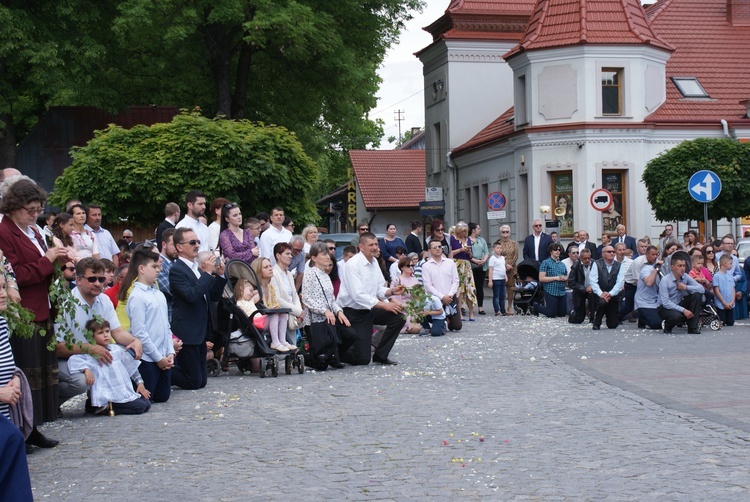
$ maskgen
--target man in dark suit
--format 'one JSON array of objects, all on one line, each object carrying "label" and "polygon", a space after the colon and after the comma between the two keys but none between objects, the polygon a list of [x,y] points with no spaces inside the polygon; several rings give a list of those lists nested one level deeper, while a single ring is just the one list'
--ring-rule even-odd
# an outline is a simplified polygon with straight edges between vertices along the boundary
[{"label": "man in dark suit", "polygon": [[584,230],[579,230],[579,254],[584,248],[587,249],[591,252],[592,261],[598,258],[597,247],[595,243],[589,241],[589,234]]},{"label": "man in dark suit", "polygon": [[552,244],[552,239],[549,234],[544,233],[542,230],[542,222],[538,219],[533,221],[531,234],[525,238],[523,250],[523,259],[532,259],[541,262],[550,257],[548,250],[549,245]]},{"label": "man in dark suit", "polygon": [[165,218],[156,229],[156,242],[160,252],[162,251],[162,245],[163,241],[162,234],[167,229],[174,229],[180,217],[180,208],[178,204],[174,202],[168,202],[165,207]]},{"label": "man in dark suit", "polygon": [[589,313],[589,320],[593,322],[596,307],[595,303],[595,299],[589,279],[591,268],[593,262],[591,252],[587,249],[580,251],[579,258],[572,266],[568,276],[567,286],[572,289],[573,310],[570,314],[568,321],[569,323],[580,324],[585,320],[587,309]]},{"label": "man in dark suit", "polygon": [[638,256],[638,250],[636,241],[633,237],[626,235],[626,227],[621,224],[616,227],[617,238],[616,236],[613,240],[612,245],[614,245],[621,242],[624,243],[627,249],[631,249],[633,252],[633,260]]},{"label": "man in dark suit", "polygon": [[420,236],[422,232],[422,224],[417,220],[411,221],[411,233],[406,238],[405,242],[407,254],[414,252],[418,254],[421,258],[425,256],[427,252],[422,243]]},{"label": "man in dark suit", "polygon": [[174,262],[169,274],[170,290],[173,297],[173,314],[171,326],[174,334],[183,341],[183,346],[176,358],[176,365],[172,372],[172,384],[185,389],[196,389],[205,387],[207,383],[206,349],[206,337],[211,329],[209,310],[210,301],[219,301],[226,280],[223,276],[224,264],[220,262],[218,266],[213,255],[200,263],[196,262],[201,243],[194,231],[188,228],[178,228],[172,238],[178,252],[178,257]]}]

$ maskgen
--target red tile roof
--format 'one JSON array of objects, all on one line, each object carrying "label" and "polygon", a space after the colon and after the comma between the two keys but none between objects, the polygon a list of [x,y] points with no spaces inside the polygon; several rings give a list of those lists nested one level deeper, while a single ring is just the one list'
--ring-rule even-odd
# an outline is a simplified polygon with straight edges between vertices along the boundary
[{"label": "red tile roof", "polygon": [[536,0],[453,0],[446,10],[444,15],[423,29],[433,35],[433,42],[444,38],[451,39],[476,40],[520,40]]},{"label": "red tile roof", "polygon": [[446,11],[453,14],[488,14],[492,15],[525,14],[529,14],[535,4],[535,0],[515,0],[511,1],[505,0],[452,0]]},{"label": "red tile roof", "polygon": [[349,154],[365,207],[369,210],[380,209],[418,208],[419,202],[424,201],[426,181],[426,172],[425,150],[351,150]]},{"label": "red tile roof", "polygon": [[471,139],[462,145],[452,150],[453,154],[457,154],[500,138],[512,133],[514,130],[514,124],[513,120],[515,108],[511,107],[499,117],[492,122]]},{"label": "red tile roof", "polygon": [[[654,122],[674,120],[709,121],[717,122],[722,118],[729,121],[741,119],[745,114],[745,107],[740,102],[750,98],[750,72],[747,64],[750,59],[750,26],[732,26],[727,17],[727,0],[665,0],[654,5],[647,10],[653,28],[676,48],[667,63],[666,102],[646,119]],[[711,99],[685,99],[669,78],[670,76],[697,77]]]},{"label": "red tile roof", "polygon": [[638,0],[539,0],[521,42],[503,57],[507,58],[526,50],[543,49],[580,44],[647,44],[667,49],[673,49],[668,43],[659,38],[652,29]]}]

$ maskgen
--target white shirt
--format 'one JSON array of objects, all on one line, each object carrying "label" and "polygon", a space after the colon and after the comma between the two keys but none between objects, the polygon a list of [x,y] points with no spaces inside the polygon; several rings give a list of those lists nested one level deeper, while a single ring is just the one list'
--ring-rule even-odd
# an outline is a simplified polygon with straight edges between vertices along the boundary
[{"label": "white shirt", "polygon": [[541,237],[541,234],[537,235],[534,235],[534,239],[535,259],[540,262],[539,257],[539,249]]},{"label": "white shirt", "polygon": [[376,260],[368,261],[361,252],[350,258],[344,268],[344,272],[341,277],[341,285],[337,301],[340,306],[361,310],[370,310],[381,300],[385,300],[387,288],[385,284],[385,279]]},{"label": "white shirt", "polygon": [[220,226],[217,222],[213,222],[208,226],[209,236],[209,245],[212,250],[218,249],[218,245],[220,232]]},{"label": "white shirt", "polygon": [[289,243],[292,237],[292,233],[288,230],[282,227],[280,230],[272,225],[260,235],[260,256],[270,259],[272,265],[275,265],[275,257],[273,253],[273,249],[276,244],[280,242]]},{"label": "white shirt", "polygon": [[393,262],[389,268],[389,273],[392,280],[397,277],[400,276],[401,272],[398,266],[398,261],[394,262]]},{"label": "white shirt", "polygon": [[72,290],[72,294],[78,301],[76,305],[75,322],[77,326],[73,324],[67,313],[64,318],[65,328],[58,324],[55,325],[55,332],[58,342],[65,342],[64,336],[66,332],[71,332],[77,342],[88,343],[84,333],[86,323],[96,314],[109,322],[111,331],[115,330],[121,326],[110,298],[106,295],[102,294],[97,295],[90,306],[77,287]]},{"label": "white shirt", "polygon": [[210,251],[210,236],[208,227],[199,220],[193,218],[186,215],[176,226],[176,228],[188,228],[194,231],[201,242],[199,251]]},{"label": "white shirt", "polygon": [[491,278],[494,282],[494,280],[506,280],[507,276],[506,266],[505,261],[505,256],[492,254],[488,261],[488,267],[493,269]]},{"label": "white shirt", "polygon": [[191,261],[179,255],[179,259],[185,263],[193,272],[196,277],[196,278],[200,279],[200,273],[198,265],[195,261]]},{"label": "white shirt", "polygon": [[84,229],[90,230],[95,236],[99,253],[101,259],[107,259],[111,260],[113,256],[120,253],[120,251],[113,237],[109,231],[100,226],[98,230],[95,230],[88,225],[85,225]]}]

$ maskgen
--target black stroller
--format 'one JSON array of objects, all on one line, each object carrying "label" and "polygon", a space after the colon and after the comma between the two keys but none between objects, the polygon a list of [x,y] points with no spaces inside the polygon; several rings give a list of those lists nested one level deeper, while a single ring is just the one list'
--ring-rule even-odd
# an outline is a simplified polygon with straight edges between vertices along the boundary
[{"label": "black stroller", "polygon": [[[239,279],[243,278],[250,282],[263,298],[261,285],[253,269],[243,260],[230,260],[226,267],[227,283],[224,289],[219,310],[226,312],[228,319],[224,324],[219,345],[224,348],[220,361],[215,359],[207,361],[210,376],[218,376],[222,370],[227,372],[230,364],[235,364],[241,373],[246,374],[252,371],[252,359],[257,358],[259,362],[259,377],[265,378],[269,369],[275,378],[279,374],[279,359],[284,359],[286,374],[291,374],[294,367],[301,374],[305,372],[304,358],[302,352],[280,352],[270,348],[270,334],[265,329],[259,330],[253,322],[256,316],[263,314],[290,313],[290,309],[267,309],[261,302],[256,304],[257,310],[250,317],[237,305],[234,291],[234,287]],[[219,350],[215,344],[214,351]]]},{"label": "black stroller", "polygon": [[543,302],[544,297],[542,288],[539,282],[539,264],[536,260],[526,259],[517,265],[517,273],[518,277],[514,293],[513,304],[515,313],[519,315],[525,315],[530,314],[530,306],[535,302]]}]

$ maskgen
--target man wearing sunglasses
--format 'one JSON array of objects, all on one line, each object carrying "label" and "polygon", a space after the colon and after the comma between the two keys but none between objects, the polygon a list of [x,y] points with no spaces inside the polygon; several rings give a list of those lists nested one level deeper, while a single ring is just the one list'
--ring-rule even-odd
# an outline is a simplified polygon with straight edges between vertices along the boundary
[{"label": "man wearing sunglasses", "polygon": [[173,241],[179,257],[173,263],[169,276],[170,289],[173,299],[172,319],[171,326],[173,333],[184,343],[176,358],[176,365],[172,371],[172,384],[184,389],[197,389],[205,387],[207,383],[206,346],[206,339],[212,328],[209,312],[210,302],[220,300],[226,280],[223,276],[224,270],[223,262],[216,263],[216,259],[212,253],[201,262],[197,260],[201,243],[195,232],[187,228],[178,228],[173,235]]},{"label": "man wearing sunglasses", "polygon": [[[71,374],[68,368],[68,359],[71,355],[86,353],[98,358],[100,364],[109,365],[112,361],[112,354],[103,347],[88,340],[84,329],[85,323],[96,315],[109,322],[112,338],[119,344],[134,350],[137,358],[141,358],[142,350],[141,342],[121,326],[112,303],[106,295],[102,295],[106,281],[104,265],[99,260],[89,257],[76,262],[76,280],[77,286],[72,292],[73,297],[77,300],[74,320],[66,314],[62,323],[55,324],[55,332],[57,339],[56,351],[58,358],[59,380],[59,393],[58,406],[73,397],[86,392],[87,387],[83,373]],[[65,334],[73,336],[75,343],[70,350],[66,345]]]},{"label": "man wearing sunglasses", "polygon": [[548,250],[550,244],[552,244],[552,239],[549,234],[543,232],[542,222],[538,219],[533,221],[532,228],[532,233],[525,238],[523,250],[523,260],[530,259],[538,261],[540,263],[550,257]]}]

